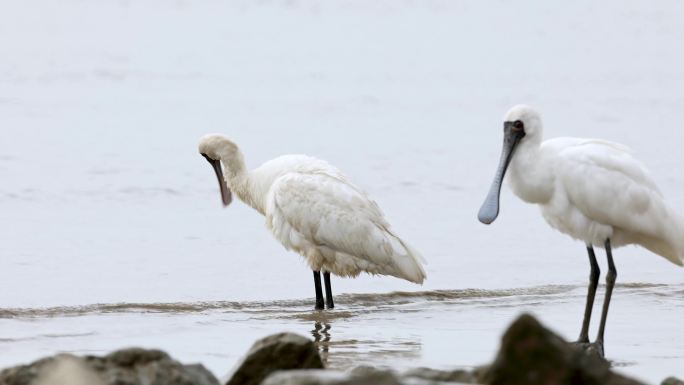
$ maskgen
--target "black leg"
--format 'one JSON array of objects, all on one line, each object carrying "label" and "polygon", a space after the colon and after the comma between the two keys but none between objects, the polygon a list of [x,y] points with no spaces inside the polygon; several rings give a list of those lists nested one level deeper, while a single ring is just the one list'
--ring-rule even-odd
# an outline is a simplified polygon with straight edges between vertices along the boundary
[{"label": "black leg", "polygon": [[325,271],[323,275],[324,277],[326,296],[326,305],[328,309],[330,309],[334,308],[333,296],[331,286],[330,273]]},{"label": "black leg", "polygon": [[577,342],[581,344],[589,342],[588,334],[594,301],[600,275],[600,270],[596,258],[594,250],[592,245],[587,245],[587,249],[591,268],[590,273],[590,281],[589,283],[583,322],[579,338]]},{"label": "black leg", "polygon": [[314,281],[315,285],[316,299],[315,309],[321,310],[324,309],[324,302],[322,290],[321,283],[320,271],[313,271]]},{"label": "black leg", "polygon": [[617,274],[612,255],[610,240],[608,239],[605,244],[609,270],[606,277],[606,291],[601,320],[598,333],[596,340],[596,344],[599,345],[601,355],[603,355],[603,348],[605,327],[612,293],[616,280]]}]

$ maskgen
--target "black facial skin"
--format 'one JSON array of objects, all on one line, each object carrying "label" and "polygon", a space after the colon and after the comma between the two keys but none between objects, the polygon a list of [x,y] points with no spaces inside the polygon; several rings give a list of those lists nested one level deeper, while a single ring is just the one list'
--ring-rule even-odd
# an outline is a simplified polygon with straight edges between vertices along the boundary
[{"label": "black facial skin", "polygon": [[214,170],[218,180],[220,188],[222,202],[224,207],[229,205],[232,200],[232,194],[226,183],[224,179],[220,160],[215,160],[210,158],[205,153],[200,154],[211,164]]},{"label": "black facial skin", "polygon": [[489,192],[478,214],[478,219],[485,224],[490,224],[498,217],[499,211],[499,201],[502,184],[506,172],[517,146],[526,134],[523,121],[517,120],[512,122],[508,121],[504,122],[504,141],[499,166]]},{"label": "black facial skin", "polygon": [[512,123],[513,128],[511,129],[517,132],[518,131],[522,131],[524,135],[524,125],[522,121],[518,120],[517,120]]}]

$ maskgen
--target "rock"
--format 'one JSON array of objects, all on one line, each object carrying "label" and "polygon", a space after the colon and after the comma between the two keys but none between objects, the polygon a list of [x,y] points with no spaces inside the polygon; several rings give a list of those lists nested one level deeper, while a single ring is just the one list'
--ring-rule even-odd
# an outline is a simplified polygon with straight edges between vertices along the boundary
[{"label": "rock", "polygon": [[36,385],[48,383],[54,379],[54,383],[59,384],[86,384],[81,378],[93,380],[95,385],[99,385],[102,380],[98,377],[93,379],[93,371],[85,365],[82,359],[74,356],[63,354],[45,358],[28,365],[23,365],[10,368],[0,371],[0,384],[5,385]]},{"label": "rock", "polygon": [[64,355],[52,361],[45,366],[35,382],[36,385],[51,385],[55,384],[84,385],[104,385],[105,383],[95,371],[88,367],[82,359],[74,356]]},{"label": "rock", "polygon": [[380,369],[369,366],[360,366],[349,371],[347,380],[342,383],[347,384],[373,385],[371,384],[386,385],[399,385],[403,383],[394,371],[387,369]]},{"label": "rock", "polygon": [[447,382],[469,384],[477,384],[477,377],[473,372],[464,370],[444,371],[426,368],[418,368],[416,369],[410,370],[404,373],[402,377],[409,378],[416,378],[426,380],[442,382]]},{"label": "rock", "polygon": [[254,343],[244,359],[238,365],[226,385],[258,385],[272,373],[281,370],[308,369],[323,369],[323,364],[317,348],[312,341],[302,336],[291,333],[281,333],[266,337]]},{"label": "rock", "polygon": [[587,354],[581,349],[566,342],[558,336],[541,325],[536,319],[529,315],[522,315],[511,325],[502,338],[502,344],[496,359],[480,380],[486,384],[495,385],[562,385],[566,384],[603,385],[643,385],[641,383],[614,373],[610,369],[610,365],[603,359],[595,355]]},{"label": "rock", "polygon": [[267,378],[261,385],[404,385],[393,371],[385,370],[381,370],[368,367],[363,367],[347,373],[322,370],[307,370],[285,371],[277,372]]},{"label": "rock", "polygon": [[162,351],[133,348],[116,351],[104,357],[89,356],[79,357],[68,354],[62,354],[42,359],[30,364],[7,369],[0,372],[0,384],[5,385],[136,385],[219,385],[218,380],[201,365],[184,365],[174,360]]},{"label": "rock", "polygon": [[287,371],[281,371],[275,372],[268,376],[260,385],[317,385],[342,384],[346,379],[344,373],[334,371],[322,370],[291,370]]},{"label": "rock", "polygon": [[660,384],[663,385],[684,385],[684,381],[677,379],[679,378],[672,377],[668,377]]},{"label": "rock", "polygon": [[444,372],[430,369],[416,369],[408,372],[403,375],[399,375],[394,371],[386,369],[380,369],[368,366],[360,366],[346,373],[342,372],[317,370],[298,371],[283,371],[274,373],[265,380],[261,385],[438,385],[467,384],[475,382],[465,382],[461,380],[475,381],[472,376],[467,376],[465,371]]}]

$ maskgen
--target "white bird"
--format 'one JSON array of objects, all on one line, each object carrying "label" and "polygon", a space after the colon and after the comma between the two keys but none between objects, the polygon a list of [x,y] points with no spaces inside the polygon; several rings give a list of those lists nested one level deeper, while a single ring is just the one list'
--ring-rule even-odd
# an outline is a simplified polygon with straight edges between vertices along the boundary
[{"label": "white bird", "polygon": [[[523,201],[539,205],[543,216],[552,228],[586,243],[591,267],[590,280],[582,328],[577,344],[592,349],[603,355],[605,325],[611,297],[617,275],[611,249],[626,245],[639,245],[681,267],[684,259],[684,219],[669,206],[647,170],[632,154],[628,148],[619,144],[598,139],[558,138],[542,142],[542,123],[540,115],[529,106],[519,105],[509,110],[504,119],[504,143],[499,167],[488,195],[479,212],[479,220],[486,224],[492,223],[498,215],[501,184],[508,169],[508,181],[514,193]],[[600,272],[594,252],[593,246],[605,248],[609,270],[606,279],[606,292],[598,334],[594,343],[589,343],[588,332],[592,309]]]},{"label": "white bird", "polygon": [[345,277],[357,277],[361,272],[398,277],[421,285],[427,276],[421,264],[422,258],[418,252],[392,232],[378,205],[360,189],[354,185],[336,168],[324,161],[304,155],[287,155],[278,157],[249,172],[246,168],[242,154],[237,145],[222,135],[211,134],[203,137],[199,143],[199,153],[207,159],[214,169],[219,182],[223,205],[227,206],[232,200],[231,190],[241,200],[266,217],[266,226],[286,249],[295,251],[304,257],[314,273],[317,310],[324,307],[321,284],[320,272],[324,271],[326,294],[325,303],[329,309],[334,307],[330,281],[330,273]]}]

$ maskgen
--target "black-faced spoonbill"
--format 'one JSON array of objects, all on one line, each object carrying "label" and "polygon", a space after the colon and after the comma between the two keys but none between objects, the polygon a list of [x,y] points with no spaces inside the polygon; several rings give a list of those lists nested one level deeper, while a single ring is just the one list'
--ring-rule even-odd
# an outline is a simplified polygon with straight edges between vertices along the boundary
[{"label": "black-faced spoonbill", "polygon": [[[539,204],[543,216],[550,226],[586,244],[591,268],[589,286],[583,322],[578,342],[582,346],[593,348],[603,356],[605,326],[612,293],[617,275],[611,249],[626,245],[639,245],[681,266],[684,258],[684,219],[674,212],[664,199],[645,167],[633,157],[629,149],[622,145],[597,139],[557,138],[542,142],[542,122],[539,114],[530,107],[519,105],[509,110],[504,119],[504,142],[499,167],[488,195],[479,212],[479,220],[488,225],[498,217],[501,185],[507,170],[509,184],[515,194],[525,202]],[[600,274],[593,246],[605,248],[609,270],[606,279],[606,293],[598,333],[594,344],[589,343],[588,332],[594,299]]]},{"label": "black-faced spoonbill", "polygon": [[232,200],[231,190],[241,200],[266,217],[266,226],[286,249],[295,251],[303,256],[313,271],[316,297],[316,309],[324,308],[320,272],[324,271],[326,294],[325,303],[329,309],[334,307],[330,281],[330,273],[340,276],[357,277],[361,272],[398,277],[421,285],[427,276],[421,264],[422,256],[392,232],[377,204],[351,182],[336,168],[324,161],[303,155],[287,155],[275,158],[248,172],[242,154],[237,145],[222,135],[212,134],[200,138],[199,151],[211,164],[218,178],[223,205],[227,206]]}]

